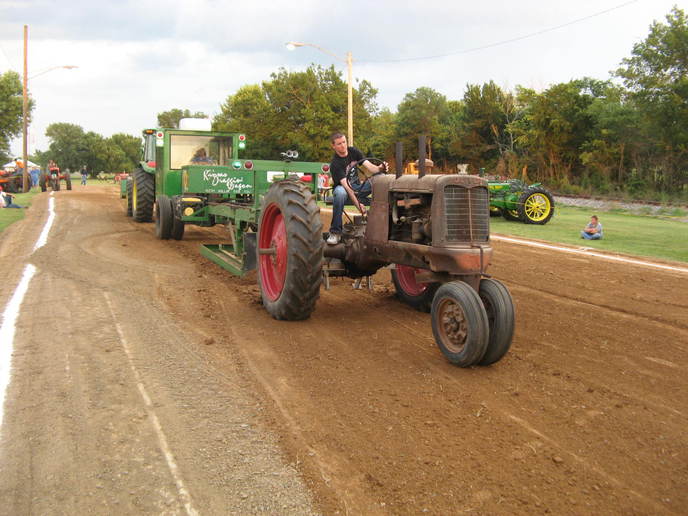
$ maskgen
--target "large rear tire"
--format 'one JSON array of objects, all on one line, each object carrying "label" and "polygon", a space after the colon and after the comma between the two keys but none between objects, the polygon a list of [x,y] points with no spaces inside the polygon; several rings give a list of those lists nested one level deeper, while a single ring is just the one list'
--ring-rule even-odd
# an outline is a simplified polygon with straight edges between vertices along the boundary
[{"label": "large rear tire", "polygon": [[172,210],[172,205],[168,196],[164,195],[157,196],[155,203],[155,232],[157,239],[166,240],[170,238],[172,229],[174,216]]},{"label": "large rear tire", "polygon": [[154,199],[155,197],[155,180],[154,176],[139,168],[134,171],[132,197],[132,213],[133,217],[136,222],[148,222],[152,221]]},{"label": "large rear tire", "polygon": [[322,225],[319,208],[313,195],[304,183],[292,180],[284,180],[272,184],[264,197],[258,229],[258,280],[264,306],[275,319],[284,320],[300,320],[307,319],[313,311],[319,295],[319,290],[322,279],[322,267],[324,244],[322,237]]},{"label": "large rear tire", "polygon": [[444,284],[437,290],[432,304],[431,317],[433,333],[438,346],[447,359],[452,363],[461,367],[468,367],[481,361],[487,349],[489,334],[488,318],[478,293],[466,283],[459,281],[453,281]]},{"label": "large rear tire", "polygon": [[478,364],[488,365],[499,361],[509,350],[513,337],[515,322],[515,311],[512,298],[509,291],[505,285],[495,279],[482,279],[479,288],[479,296],[482,301],[487,315],[489,327],[489,338],[486,352]]},{"label": "large rear tire", "polygon": [[519,206],[518,210],[520,218],[527,224],[531,224],[544,225],[551,219],[554,213],[554,201],[552,196],[545,188],[535,187],[526,189],[519,199]]},{"label": "large rear tire", "polygon": [[408,266],[400,265],[396,265],[396,268],[391,271],[392,278],[398,298],[415,309],[424,312],[430,312],[432,303],[435,293],[439,287],[439,283],[421,283],[416,280],[416,275],[417,269]]},{"label": "large rear tire", "polygon": [[126,215],[130,218],[133,214],[133,202],[132,198],[133,194],[133,188],[132,181],[128,179],[126,186]]}]

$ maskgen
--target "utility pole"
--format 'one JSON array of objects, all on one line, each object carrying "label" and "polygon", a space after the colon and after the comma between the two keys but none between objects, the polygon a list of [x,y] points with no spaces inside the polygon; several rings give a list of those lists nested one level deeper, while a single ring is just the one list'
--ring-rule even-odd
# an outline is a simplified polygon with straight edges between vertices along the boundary
[{"label": "utility pole", "polygon": [[28,127],[28,123],[27,119],[28,115],[27,75],[28,75],[27,57],[28,39],[28,26],[24,24],[24,60],[23,83],[23,160],[23,192],[28,192],[29,190],[28,153],[28,144],[27,139]]}]

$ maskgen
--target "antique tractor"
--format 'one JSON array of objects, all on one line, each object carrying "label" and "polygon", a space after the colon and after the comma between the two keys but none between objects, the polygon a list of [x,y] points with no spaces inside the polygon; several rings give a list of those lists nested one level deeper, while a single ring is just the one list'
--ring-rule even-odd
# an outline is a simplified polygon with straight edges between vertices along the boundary
[{"label": "antique tractor", "polygon": [[[135,219],[154,215],[158,239],[182,239],[185,225],[210,226],[223,223],[231,235],[228,244],[201,245],[201,254],[238,276],[256,268],[263,305],[276,320],[304,320],[313,313],[323,280],[327,289],[331,277],[365,278],[386,266],[394,266],[392,278],[399,297],[414,308],[431,312],[432,328],[438,346],[450,362],[463,367],[498,362],[510,348],[514,328],[514,305],[505,285],[485,275],[491,256],[487,181],[479,177],[462,175],[426,175],[422,156],[419,176],[382,174],[372,178],[372,201],[367,218],[355,217],[344,228],[340,244],[326,246],[317,198],[319,175],[329,171],[328,164],[293,162],[294,153],[281,162],[239,159],[235,155],[237,140],[244,135],[207,133],[210,164],[187,163],[194,144],[185,146],[186,164],[174,160],[175,136],[184,136],[177,130],[157,130],[149,140],[156,150],[154,183],[141,182],[142,171],[135,172],[128,204]],[[155,209],[141,214],[143,192],[147,206],[153,189]],[[165,172],[161,165],[178,164]],[[397,163],[401,163],[401,149],[398,145]],[[144,157],[153,158],[146,147]]]},{"label": "antique tractor", "polygon": [[5,192],[12,193],[17,193],[22,191],[23,185],[23,172],[19,170],[9,171],[4,170],[0,169],[0,186],[2,186]]},{"label": "antique tractor", "polygon": [[46,192],[48,185],[54,191],[60,191],[60,181],[64,179],[67,190],[72,190],[72,187],[70,174],[61,172],[60,168],[55,165],[49,165],[47,172],[42,172],[39,178],[39,185],[42,192]]},{"label": "antique tractor", "polygon": [[489,180],[488,185],[490,196],[490,215],[495,216],[502,216],[509,221],[518,221],[530,224],[544,225],[554,216],[554,200],[552,194],[541,186],[541,182],[528,185],[517,178],[503,181]]}]

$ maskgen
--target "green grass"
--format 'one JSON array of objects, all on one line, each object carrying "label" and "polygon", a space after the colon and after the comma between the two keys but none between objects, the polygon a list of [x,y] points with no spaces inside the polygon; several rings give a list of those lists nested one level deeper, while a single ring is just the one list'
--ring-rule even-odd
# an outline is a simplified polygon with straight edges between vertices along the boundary
[{"label": "green grass", "polygon": [[[6,227],[15,222],[22,219],[24,216],[25,209],[4,209],[0,209],[0,232],[4,231]],[[30,206],[32,198],[40,192],[40,188],[33,188],[30,192],[17,194],[12,194],[14,203],[24,207]]]},{"label": "green grass", "polygon": [[[654,217],[621,213],[616,210],[607,211],[561,206],[557,206],[554,217],[544,226],[510,222],[500,217],[491,217],[491,232],[499,234],[509,235],[588,247],[606,251],[688,262],[688,223]],[[580,232],[587,223],[591,214],[596,214],[603,225],[604,231],[603,239],[595,241],[580,239]]]}]

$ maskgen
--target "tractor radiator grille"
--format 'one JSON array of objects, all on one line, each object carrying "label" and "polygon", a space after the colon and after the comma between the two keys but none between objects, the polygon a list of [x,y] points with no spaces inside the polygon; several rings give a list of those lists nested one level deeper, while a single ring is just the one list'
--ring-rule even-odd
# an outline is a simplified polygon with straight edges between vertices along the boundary
[{"label": "tractor radiator grille", "polygon": [[446,242],[486,242],[489,238],[489,204],[487,188],[481,187],[467,188],[457,185],[447,185],[444,191],[446,222]]}]

